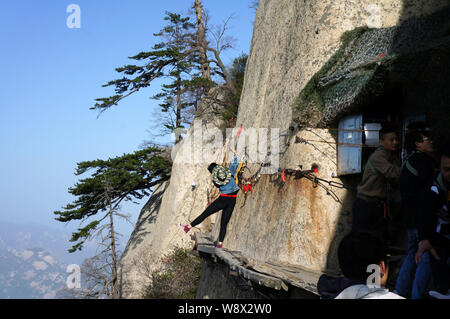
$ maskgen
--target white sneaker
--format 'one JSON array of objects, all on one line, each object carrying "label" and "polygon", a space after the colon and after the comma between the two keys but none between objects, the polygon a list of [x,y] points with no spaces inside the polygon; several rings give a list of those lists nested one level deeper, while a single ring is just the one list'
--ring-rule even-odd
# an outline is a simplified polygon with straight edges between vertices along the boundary
[{"label": "white sneaker", "polygon": [[429,295],[432,297],[436,299],[450,299],[450,288],[447,293],[448,294],[444,294],[446,295],[440,293],[436,291],[431,291],[430,290]]}]

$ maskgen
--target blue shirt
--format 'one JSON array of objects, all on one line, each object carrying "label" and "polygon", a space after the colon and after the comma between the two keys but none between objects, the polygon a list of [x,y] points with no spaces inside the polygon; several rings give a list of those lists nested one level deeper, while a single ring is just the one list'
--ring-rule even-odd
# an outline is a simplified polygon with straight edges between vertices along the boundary
[{"label": "blue shirt", "polygon": [[239,190],[240,189],[235,180],[235,176],[238,166],[239,165],[237,156],[235,156],[233,162],[229,167],[232,177],[230,181],[226,184],[220,187],[220,193],[223,194],[230,194],[235,192]]}]

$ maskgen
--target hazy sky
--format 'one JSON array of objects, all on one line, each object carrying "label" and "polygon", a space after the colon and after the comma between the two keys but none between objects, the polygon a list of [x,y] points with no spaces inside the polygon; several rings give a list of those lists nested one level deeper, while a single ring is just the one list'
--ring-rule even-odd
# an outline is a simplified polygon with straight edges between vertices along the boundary
[{"label": "hazy sky", "polygon": [[[152,36],[164,26],[163,16],[166,11],[185,13],[194,0],[168,0],[164,1],[148,0],[0,0],[1,75],[0,80],[0,189],[1,199],[0,220],[19,222],[29,221],[70,231],[80,225],[73,221],[67,226],[54,220],[53,211],[59,210],[74,199],[67,191],[79,179],[74,174],[77,162],[98,159],[105,159],[136,151],[144,140],[148,140],[153,114],[158,107],[158,101],[148,99],[158,91],[158,86],[151,87],[123,101],[97,118],[97,111],[89,110],[97,98],[113,95],[113,87],[101,88],[103,84],[120,77],[114,68],[135,62],[127,58],[143,51],[150,50],[157,40]],[[210,12],[212,24],[218,24],[234,13],[230,33],[236,38],[235,49],[228,51],[222,59],[229,65],[233,58],[249,51],[253,27],[254,9],[249,8],[251,0],[203,0],[204,5]],[[68,29],[66,21],[69,14],[65,11],[70,4],[77,4],[81,10],[81,28]],[[140,205],[128,204],[123,206],[123,212],[130,213],[135,223],[142,206],[148,198],[144,198]],[[129,225],[120,224],[119,230],[128,238],[132,229]]]}]

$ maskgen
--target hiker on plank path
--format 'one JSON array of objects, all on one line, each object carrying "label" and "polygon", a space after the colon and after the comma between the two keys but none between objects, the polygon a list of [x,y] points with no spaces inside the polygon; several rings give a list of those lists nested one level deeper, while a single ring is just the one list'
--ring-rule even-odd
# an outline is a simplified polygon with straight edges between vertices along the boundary
[{"label": "hiker on plank path", "polygon": [[212,180],[215,186],[219,188],[220,192],[220,196],[206,208],[204,212],[201,214],[188,225],[180,225],[184,232],[186,233],[192,228],[204,221],[209,216],[221,210],[222,210],[222,213],[220,225],[220,231],[216,248],[222,248],[224,238],[225,238],[227,226],[235,206],[237,194],[240,189],[235,180],[235,175],[239,164],[236,150],[232,150],[235,155],[232,164],[228,167],[221,166],[216,163],[212,163],[208,166],[208,170],[211,174]]}]

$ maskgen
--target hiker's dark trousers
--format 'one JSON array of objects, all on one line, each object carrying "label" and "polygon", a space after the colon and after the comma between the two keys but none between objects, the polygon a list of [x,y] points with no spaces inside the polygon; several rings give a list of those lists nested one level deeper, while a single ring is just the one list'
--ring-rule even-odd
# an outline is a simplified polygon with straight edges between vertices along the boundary
[{"label": "hiker's dark trousers", "polygon": [[433,280],[433,282],[437,291],[443,294],[447,294],[447,292],[450,287],[450,267],[447,263],[448,259],[450,256],[450,240],[439,233],[432,242],[432,245],[435,249],[440,259],[439,261],[432,256],[430,256],[430,260]]},{"label": "hiker's dark trousers", "polygon": [[353,205],[352,218],[352,232],[361,232],[370,233],[383,239],[387,245],[389,238],[387,223],[384,217],[384,204],[380,201],[368,201],[357,197]]},{"label": "hiker's dark trousers", "polygon": [[[203,213],[191,222],[191,226],[195,226],[201,223],[205,219],[209,216],[221,210],[223,210],[222,212],[218,242],[223,242],[226,232],[227,225],[231,217],[234,207],[236,203],[236,197],[224,197],[220,196],[222,197],[217,198],[214,202],[209,205]],[[231,195],[238,194],[236,192]]]}]

